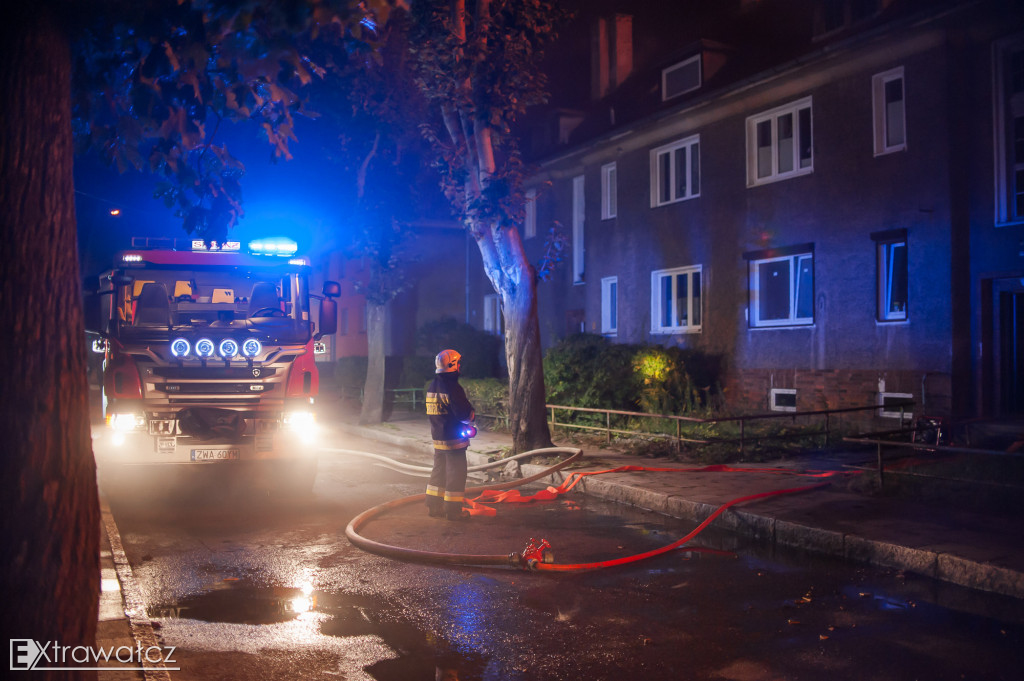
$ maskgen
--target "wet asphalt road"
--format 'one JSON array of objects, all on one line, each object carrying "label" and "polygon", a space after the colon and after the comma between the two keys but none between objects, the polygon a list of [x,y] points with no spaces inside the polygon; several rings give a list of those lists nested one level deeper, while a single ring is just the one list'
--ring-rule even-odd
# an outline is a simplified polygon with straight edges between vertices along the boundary
[{"label": "wet asphalt road", "polygon": [[[469,680],[730,679],[740,681],[791,679],[1019,679],[1024,669],[1024,604],[892,571],[863,568],[813,556],[780,552],[725,533],[702,535],[694,547],[630,566],[577,574],[528,573],[520,570],[451,568],[407,564],[363,552],[349,544],[343,532],[351,517],[374,504],[423,491],[424,481],[381,469],[364,459],[323,454],[313,496],[296,499],[279,497],[210,467],[174,481],[174,489],[160,493],[140,479],[106,489],[133,570],[163,643],[176,646],[181,672],[171,672],[172,679],[372,679],[390,681],[443,678]],[[549,539],[561,564],[626,556],[669,543],[693,528],[690,523],[574,495],[567,499],[499,510],[498,517],[459,523],[430,519],[418,505],[385,516],[366,527],[365,536],[389,543],[436,551],[488,554],[518,552],[530,537]],[[399,457],[399,449],[355,439],[337,445]],[[170,479],[160,472],[156,485],[163,488]]]}]

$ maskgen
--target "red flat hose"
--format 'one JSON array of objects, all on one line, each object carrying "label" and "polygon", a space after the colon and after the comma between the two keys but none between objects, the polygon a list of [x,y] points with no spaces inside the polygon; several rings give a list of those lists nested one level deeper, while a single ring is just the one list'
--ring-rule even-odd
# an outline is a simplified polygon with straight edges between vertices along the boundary
[{"label": "red flat hose", "polygon": [[[734,505],[767,497],[804,492],[828,486],[828,481],[811,485],[749,495],[736,498],[724,504],[687,535],[665,546],[635,555],[597,562],[572,564],[545,563],[539,560],[528,560],[516,553],[492,555],[457,554],[426,551],[390,545],[368,539],[359,534],[360,529],[377,516],[387,511],[424,500],[426,494],[418,494],[383,503],[359,514],[346,526],[346,535],[350,542],[367,552],[409,562],[470,566],[498,566],[528,568],[541,571],[564,572],[586,571],[618,566],[647,559],[679,548],[700,534],[723,512]],[[470,501],[470,506],[479,509],[479,505],[500,502],[529,502],[539,498],[550,499],[569,491],[585,477],[608,473],[642,471],[649,472],[750,472],[794,475],[820,478],[835,475],[835,471],[803,473],[783,468],[738,468],[720,465],[691,468],[652,468],[636,466],[626,466],[605,470],[573,473],[560,485],[528,497],[513,495],[497,495],[492,492],[519,487],[557,472],[579,459],[582,455],[582,449],[554,447],[530,451],[521,456],[531,456],[555,453],[571,453],[570,457],[538,473],[519,480],[491,485],[467,488],[466,493],[480,493],[479,497]]]}]

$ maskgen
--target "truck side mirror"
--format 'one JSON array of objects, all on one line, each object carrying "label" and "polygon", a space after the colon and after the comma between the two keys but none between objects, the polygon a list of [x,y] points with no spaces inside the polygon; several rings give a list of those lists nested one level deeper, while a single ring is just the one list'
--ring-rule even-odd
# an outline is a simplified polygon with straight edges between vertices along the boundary
[{"label": "truck side mirror", "polygon": [[318,340],[325,335],[331,335],[336,333],[337,329],[337,302],[334,298],[340,295],[340,283],[333,281],[328,281],[324,283],[323,292],[324,297],[320,302],[318,331],[313,340]]}]

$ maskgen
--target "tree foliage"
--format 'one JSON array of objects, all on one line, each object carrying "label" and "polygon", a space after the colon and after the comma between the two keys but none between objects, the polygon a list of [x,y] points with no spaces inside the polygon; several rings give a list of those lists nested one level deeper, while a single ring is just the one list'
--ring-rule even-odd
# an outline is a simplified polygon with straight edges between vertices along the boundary
[{"label": "tree foliage", "polygon": [[550,444],[546,420],[545,399],[536,292],[537,270],[528,262],[517,226],[522,224],[526,209],[522,186],[524,170],[512,124],[530,105],[544,101],[545,78],[540,63],[544,49],[555,36],[555,28],[566,15],[555,0],[422,0],[412,4],[412,49],[415,56],[417,84],[437,113],[438,126],[425,121],[422,132],[435,151],[444,194],[480,249],[485,273],[500,298],[503,316],[513,439],[517,452]]},{"label": "tree foliage", "polygon": [[240,178],[244,170],[217,135],[225,124],[253,121],[269,144],[273,158],[290,158],[289,142],[294,140],[295,116],[311,114],[298,90],[332,69],[343,67],[352,51],[364,48],[373,35],[364,28],[373,12],[386,13],[389,5],[383,0],[369,3],[352,0],[235,1],[229,0],[127,0],[107,4],[77,36],[74,54],[74,126],[79,150],[92,149],[122,170],[135,169],[152,173],[161,178],[156,193],[183,220],[184,230],[208,240],[223,241],[242,213]]}]

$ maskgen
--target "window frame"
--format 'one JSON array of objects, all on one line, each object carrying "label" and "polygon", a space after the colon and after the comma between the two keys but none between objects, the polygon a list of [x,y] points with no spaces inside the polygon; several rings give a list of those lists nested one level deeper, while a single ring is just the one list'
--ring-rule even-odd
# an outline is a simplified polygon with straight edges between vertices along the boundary
[{"label": "window frame", "polygon": [[603,221],[617,217],[617,166],[616,162],[611,162],[601,166],[601,217]]},{"label": "window frame", "polygon": [[524,239],[534,238],[537,232],[536,227],[537,223],[536,206],[537,192],[536,188],[528,188],[525,193]]},{"label": "window frame", "polygon": [[[797,390],[789,388],[771,388],[769,395],[769,410],[775,412],[797,412],[796,402]],[[780,395],[792,395],[794,403],[793,406],[778,404],[777,397]]]},{"label": "window frame", "polygon": [[484,331],[500,337],[503,336],[503,317],[501,309],[501,301],[500,296],[496,293],[485,294],[483,302],[484,319],[483,323]]},{"label": "window frame", "polygon": [[[663,102],[679,97],[687,93],[700,89],[703,83],[702,55],[699,53],[661,70],[661,93]],[[675,71],[680,70],[688,66],[693,62],[697,62],[697,85],[687,89],[681,90],[670,95],[668,94],[667,83],[669,74]]]},{"label": "window frame", "polygon": [[[876,257],[876,320],[881,323],[904,322],[909,321],[909,251],[906,230],[894,230],[872,234],[875,243]],[[905,292],[904,310],[895,312],[891,312],[894,280],[894,263],[891,252],[893,246],[902,246],[905,250],[902,274]]]},{"label": "window frame", "polygon": [[617,276],[610,276],[601,278],[601,334],[612,336],[617,335],[618,328],[618,280]]},{"label": "window frame", "polygon": [[[651,334],[666,335],[690,333],[701,333],[704,319],[703,307],[706,296],[706,281],[703,275],[703,264],[651,271]],[[671,278],[671,299],[673,308],[670,315],[673,320],[679,317],[675,304],[679,299],[677,287],[679,275],[687,275],[687,321],[694,320],[696,311],[697,324],[665,326],[661,324],[663,302],[661,280],[665,277]],[[698,278],[698,285],[694,286],[694,273]],[[695,307],[694,297],[698,299]]]},{"label": "window frame", "polygon": [[[812,95],[802,98],[750,116],[746,120],[747,176],[747,187],[751,188],[813,173],[814,165],[813,103]],[[792,116],[792,169],[783,171],[779,169],[781,156],[778,147],[780,143],[778,132],[779,121],[787,116]],[[759,150],[758,137],[760,123],[770,123],[771,137],[771,174],[759,177]],[[801,114],[805,109],[808,113],[807,132],[810,138],[807,148],[809,153],[807,166],[801,166],[803,141]]]},{"label": "window frame", "polygon": [[1024,157],[1017,159],[1014,152],[1015,145],[1015,121],[1024,118],[1024,89],[1015,93],[1009,85],[1012,72],[1010,61],[1016,53],[1024,52],[1024,32],[993,43],[993,118],[993,141],[995,153],[995,171],[994,194],[995,226],[999,227],[1024,224],[1024,209],[1017,211],[1017,197],[1024,195],[1024,180],[1016,187],[1018,175],[1024,176]]},{"label": "window frame", "polygon": [[[650,153],[650,173],[651,207],[653,208],[698,198],[701,194],[700,134],[698,133],[652,149]],[[685,148],[686,192],[682,197],[675,193],[678,188],[676,152]],[[669,163],[667,183],[671,196],[666,200],[661,199],[662,177],[660,157],[667,156]],[[696,191],[694,191],[694,169],[696,173]]]},{"label": "window frame", "polygon": [[[769,328],[814,326],[815,320],[815,291],[816,287],[815,258],[813,244],[805,244],[793,247],[748,253],[743,256],[748,262],[748,328]],[[789,273],[788,296],[789,314],[786,318],[761,320],[761,301],[760,268],[765,265],[783,261],[790,261]],[[811,312],[810,317],[798,317],[801,292],[801,263],[802,259],[809,259],[811,267],[810,293]]]},{"label": "window frame", "polygon": [[[914,397],[913,394],[907,393],[885,392],[878,393],[879,416],[883,418],[892,418],[899,419],[902,413],[898,410],[886,410],[885,405],[886,398],[893,398],[913,401]],[[904,421],[913,421],[913,412],[903,411],[902,416]]]},{"label": "window frame", "polygon": [[585,280],[585,191],[585,175],[578,175],[572,179],[572,271],[574,284],[583,284]]},{"label": "window frame", "polygon": [[[903,65],[884,72],[875,74],[872,78],[874,157],[907,150],[906,110],[906,84]],[[901,104],[899,115],[902,128],[902,140],[895,144],[888,144],[888,135],[890,128],[890,119],[886,96],[886,86],[897,79],[901,84]]]}]

